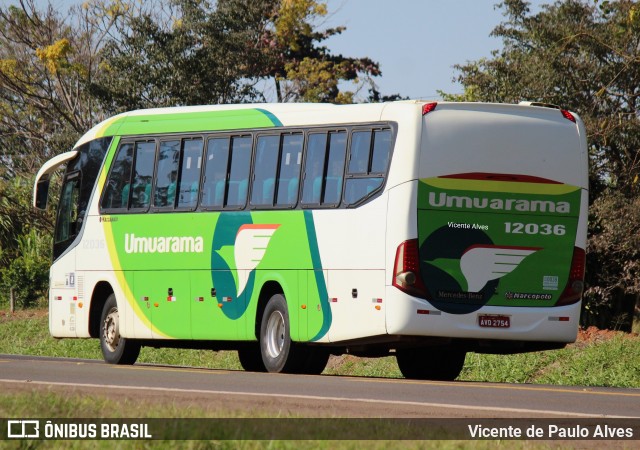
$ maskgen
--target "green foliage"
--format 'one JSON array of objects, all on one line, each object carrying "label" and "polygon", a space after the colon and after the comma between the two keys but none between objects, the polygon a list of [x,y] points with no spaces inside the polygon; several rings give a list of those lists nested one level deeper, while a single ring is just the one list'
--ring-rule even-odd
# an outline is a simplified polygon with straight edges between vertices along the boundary
[{"label": "green foliage", "polygon": [[[101,52],[101,72],[92,82],[92,91],[110,113],[140,108],[204,104],[231,103],[255,99],[258,94],[249,78],[253,76],[252,71],[260,67],[260,54],[253,43],[259,41],[260,24],[265,14],[265,2],[220,1],[216,10],[207,1],[160,1],[161,8],[135,11],[132,7],[118,9],[114,23],[117,34],[105,44]],[[113,9],[102,13],[113,14]]]},{"label": "green foliage", "polygon": [[21,236],[28,234],[31,229],[38,230],[46,234],[52,230],[52,217],[50,212],[46,213],[34,210],[31,206],[32,189],[29,183],[23,179],[17,178],[6,180],[0,178],[0,269],[8,265],[10,261],[16,258],[20,252],[19,245]]},{"label": "green foliage", "polygon": [[144,107],[228,103],[260,100],[265,101],[268,95],[257,87],[260,80],[274,81],[277,101],[352,102],[355,92],[340,92],[339,81],[355,81],[359,89],[366,85],[375,90],[372,78],[380,74],[378,64],[367,58],[354,58],[331,54],[328,48],[318,45],[324,40],[343,31],[342,27],[320,31],[316,29],[315,21],[327,14],[326,4],[315,0],[222,0],[215,2],[188,0],[159,1],[160,8],[134,11],[132,2],[122,2],[130,8],[104,9],[103,13],[115,16],[114,26],[117,32],[101,51],[101,73],[92,82],[92,90],[107,111],[114,112]]},{"label": "green foliage", "polygon": [[371,98],[379,94],[372,78],[381,75],[378,63],[366,57],[360,58],[332,54],[327,47],[320,45],[321,42],[346,30],[345,26],[317,31],[314,25],[316,20],[327,15],[326,3],[314,0],[281,0],[275,2],[274,14],[267,24],[264,50],[269,56],[270,66],[267,71],[275,80],[277,101],[294,101],[352,103],[357,92],[349,91],[341,92],[338,85],[341,81],[354,82],[357,91],[367,87],[372,93]]},{"label": "green foliage", "polygon": [[637,298],[640,298],[640,197],[627,197],[616,191],[607,191],[593,202],[590,211],[591,236],[589,240],[588,267],[599,269],[590,273],[588,288],[585,293],[585,309],[583,313],[583,323],[607,328],[631,330],[634,308]]},{"label": "green foliage", "polygon": [[8,303],[12,289],[17,307],[29,307],[35,305],[39,299],[46,298],[52,242],[50,232],[52,219],[50,214],[34,210],[31,206],[31,187],[25,183],[23,179],[6,180],[0,179],[0,303]]},{"label": "green foliage", "polygon": [[[87,80],[91,79],[97,69],[94,54],[95,46],[100,44],[99,38],[87,17],[82,17],[79,9],[69,17],[63,15],[51,5],[39,10],[33,0],[26,0],[20,6],[0,7],[0,109],[3,119],[0,123],[0,160],[4,166],[0,177],[32,176],[45,160],[72,146],[79,135],[91,127],[100,116],[99,111],[94,108],[87,90]],[[72,19],[80,19],[82,26],[71,27]]]},{"label": "green foliage", "polygon": [[18,237],[18,255],[4,268],[0,272],[0,289],[3,300],[8,301],[10,292],[13,288],[16,305],[25,308],[35,305],[40,298],[46,297],[48,286],[48,278],[50,259],[51,239],[49,235],[42,235],[32,230],[28,233]]},{"label": "green foliage", "polygon": [[640,368],[636,362],[640,356],[640,341],[637,337],[632,338],[619,334],[610,339],[590,344],[576,344],[561,350],[510,355],[483,355],[472,353],[467,355],[464,368],[459,380],[493,382],[534,383],[560,385],[604,386],[619,387],[640,387]]}]

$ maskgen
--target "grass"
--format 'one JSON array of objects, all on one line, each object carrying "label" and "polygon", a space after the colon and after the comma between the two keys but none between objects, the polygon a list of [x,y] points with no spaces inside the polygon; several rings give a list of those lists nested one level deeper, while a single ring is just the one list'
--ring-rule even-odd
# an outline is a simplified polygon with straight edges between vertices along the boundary
[{"label": "grass", "polygon": [[[513,355],[492,355],[468,354],[460,380],[477,381],[599,386],[640,387],[640,337],[621,333],[606,333],[603,338],[598,334],[561,350]],[[183,418],[210,418],[205,424],[216,424],[216,418],[270,418],[268,410],[246,410],[222,409],[214,403],[205,407],[190,405],[161,397],[142,399],[120,395],[117,402],[103,395],[71,392],[62,393],[43,389],[30,391],[5,391],[0,394],[0,417],[46,417],[53,418],[126,417],[147,418],[162,417]],[[432,448],[453,449],[488,449],[505,442],[448,440],[444,441],[327,441],[311,440],[143,441],[2,441],[1,448],[21,448],[56,449],[62,446],[69,449],[104,448],[135,449],[142,448],[233,449],[359,449],[364,445],[372,449],[413,449]],[[0,311],[0,353],[101,359],[98,340],[93,339],[54,339],[49,336],[46,310],[28,310],[11,315]],[[236,352],[143,348],[139,362],[224,369],[241,369]],[[393,357],[371,359],[342,355],[331,359],[324,374],[396,378],[401,376]],[[508,447],[517,449],[558,448],[558,442],[508,441]],[[284,420],[298,417],[286,414],[278,418]]]},{"label": "grass", "polygon": [[[130,441],[124,440],[64,440],[54,441],[40,440],[0,441],[0,448],[79,449],[91,448],[146,449],[166,448],[207,449],[260,449],[264,448],[289,449],[361,449],[420,449],[426,448],[453,449],[493,449],[499,441],[435,440],[424,441],[402,440],[351,440],[320,440],[323,435],[331,436],[330,430],[347,426],[350,434],[373,436],[396,436],[404,431],[397,428],[397,423],[389,423],[385,420],[375,422],[376,430],[366,428],[370,423],[356,419],[343,419],[329,418],[321,423],[316,420],[308,424],[306,419],[291,415],[279,416],[275,421],[265,411],[228,410],[221,413],[214,404],[206,408],[196,407],[186,408],[163,399],[141,399],[133,397],[119,397],[116,403],[113,398],[99,395],[49,392],[39,390],[30,392],[4,393],[0,396],[0,417],[11,417],[28,418],[33,417],[55,419],[136,417],[136,423],[148,423],[154,434],[153,419],[171,417],[160,424],[164,428],[179,430],[179,436],[190,435],[185,429],[196,431],[213,427],[217,433],[228,436],[229,440],[208,441],[200,440],[163,441],[159,440]],[[247,436],[260,431],[270,433],[268,427],[282,427],[275,433],[286,435],[291,428],[296,438],[300,433],[294,429],[303,420],[302,425],[312,433],[307,440],[260,440],[236,439],[236,435]],[[509,441],[509,448],[521,449],[551,448],[544,443],[517,441]],[[177,424],[175,419],[188,419]],[[97,420],[83,419],[93,424]],[[260,419],[271,419],[262,423]],[[406,427],[412,427],[408,421]],[[33,412],[37,404],[37,412]],[[232,419],[248,419],[236,421]],[[320,431],[312,431],[317,427]],[[192,419],[206,419],[201,421]]]},{"label": "grass", "polygon": [[[607,332],[603,334],[596,333],[586,340],[581,340],[561,350],[510,355],[485,355],[472,353],[468,354],[463,371],[458,379],[468,381],[551,384],[640,388],[640,337],[617,332]],[[102,359],[97,339],[54,339],[49,336],[46,310],[28,310],[14,314],[0,313],[0,353],[97,359]],[[241,369],[236,352],[220,351],[143,348],[138,362],[220,369]],[[401,374],[393,357],[375,358],[358,358],[347,354],[337,357],[332,357],[324,373],[334,375],[401,378]]]}]

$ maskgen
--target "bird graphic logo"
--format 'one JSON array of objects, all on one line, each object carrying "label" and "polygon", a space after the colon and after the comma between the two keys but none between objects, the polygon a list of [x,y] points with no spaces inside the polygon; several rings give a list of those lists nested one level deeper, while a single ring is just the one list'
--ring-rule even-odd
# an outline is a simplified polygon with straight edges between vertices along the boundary
[{"label": "bird graphic logo", "polygon": [[[278,224],[245,224],[239,228],[235,238],[234,253],[235,265],[236,269],[244,269],[250,272],[254,270],[263,259],[270,241],[273,235],[280,225]],[[237,296],[239,297],[246,287],[247,280],[242,276],[237,283]]]},{"label": "bird graphic logo", "polygon": [[485,244],[477,244],[469,247],[464,251],[460,258],[439,258],[429,262],[445,272],[457,281],[464,292],[481,292],[488,282],[499,279],[515,270],[526,257],[542,248],[505,246]]},{"label": "bird graphic logo", "polygon": [[247,295],[252,295],[256,274],[256,269],[265,256],[272,237],[281,224],[254,224],[250,214],[242,212],[222,215],[215,226],[211,256],[211,271],[212,285],[215,289],[219,305],[225,305],[221,310],[225,316],[234,320],[242,316],[248,306],[248,300]]},{"label": "bird graphic logo", "polygon": [[488,245],[475,245],[470,247],[465,251],[460,259],[460,269],[467,283],[467,292],[480,292],[486,285],[489,281],[501,278],[515,270],[526,257],[541,249],[536,247],[523,247]]}]

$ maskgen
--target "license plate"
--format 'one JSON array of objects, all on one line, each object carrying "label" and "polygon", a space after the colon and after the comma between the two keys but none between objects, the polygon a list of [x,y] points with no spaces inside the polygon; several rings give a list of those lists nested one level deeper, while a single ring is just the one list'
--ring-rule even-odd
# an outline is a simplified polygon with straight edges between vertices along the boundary
[{"label": "license plate", "polygon": [[479,327],[498,328],[510,328],[510,316],[501,316],[483,315],[479,315]]}]

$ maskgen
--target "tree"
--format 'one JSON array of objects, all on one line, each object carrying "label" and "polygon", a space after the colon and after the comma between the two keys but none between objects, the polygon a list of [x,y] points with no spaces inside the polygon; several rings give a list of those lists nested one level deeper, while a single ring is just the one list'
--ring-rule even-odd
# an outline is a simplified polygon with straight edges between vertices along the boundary
[{"label": "tree", "polygon": [[120,1],[116,10],[116,31],[101,53],[103,60],[101,77],[94,82],[93,91],[107,110],[113,112],[144,107],[265,101],[269,98],[259,81],[274,82],[277,101],[352,102],[355,93],[341,91],[339,85],[341,80],[360,81],[359,86],[376,90],[372,77],[380,75],[379,65],[368,58],[352,58],[332,54],[327,47],[317,45],[322,41],[343,31],[342,27],[317,31],[314,24],[317,19],[327,14],[326,5],[315,0],[220,0],[215,3],[204,0],[168,0],[156,2],[162,7],[131,13],[133,2]]},{"label": "tree", "polygon": [[[17,6],[0,7],[0,264],[0,284],[4,285],[1,295],[6,298],[10,287],[15,287],[20,298],[27,304],[33,300],[32,293],[40,293],[41,281],[46,280],[51,249],[50,238],[45,237],[53,227],[52,212],[43,213],[30,207],[34,174],[45,161],[55,155],[71,148],[79,136],[104,117],[88,89],[91,80],[99,69],[97,53],[106,34],[98,32],[98,21],[87,8],[74,8],[69,16],[63,16],[50,5],[40,11],[33,0],[20,0]],[[109,29],[102,22],[100,30]]]},{"label": "tree", "polygon": [[248,2],[245,11],[230,10],[229,1],[218,1],[218,9],[213,9],[207,1],[193,0],[158,1],[155,9],[134,10],[135,1],[121,2],[111,9],[115,18],[115,31],[102,50],[101,74],[92,85],[93,92],[101,101],[106,110],[112,113],[141,108],[202,104],[230,103],[254,99],[259,95],[253,87],[256,82],[249,79],[250,72],[258,63],[259,53],[251,47],[259,34],[258,26],[264,14],[263,2]]},{"label": "tree", "polygon": [[0,9],[0,109],[2,113],[0,124],[0,159],[5,166],[0,176],[11,178],[24,174],[33,174],[45,160],[65,149],[70,148],[78,137],[103,117],[87,89],[90,81],[98,70],[97,50],[101,45],[94,22],[85,9],[75,8],[70,18],[64,17],[50,5],[43,11],[38,10],[33,0],[20,0],[20,5]]},{"label": "tree", "polygon": [[464,87],[464,94],[446,97],[457,100],[512,102],[529,100],[560,105],[579,113],[586,125],[590,162],[590,201],[592,205],[587,262],[587,287],[585,299],[591,313],[600,314],[614,307],[625,296],[640,294],[639,246],[631,240],[640,232],[636,210],[638,205],[640,162],[640,4],[627,0],[589,2],[576,0],[557,1],[534,14],[530,11],[528,3],[522,0],[506,0],[499,5],[504,9],[505,21],[493,30],[492,35],[502,39],[504,49],[492,52],[492,57],[456,66],[460,73],[458,80]]},{"label": "tree", "polygon": [[274,79],[278,102],[293,101],[353,103],[355,93],[351,91],[340,91],[339,86],[340,81],[355,81],[360,89],[366,86],[372,91],[372,97],[379,94],[372,77],[381,75],[379,64],[366,57],[361,58],[347,57],[340,55],[332,55],[327,47],[317,45],[328,38],[342,33],[347,28],[339,27],[318,31],[314,29],[313,23],[327,14],[326,3],[313,0],[282,0],[276,3],[276,9],[267,26],[264,38],[266,49],[271,55],[271,65],[268,74]]}]

